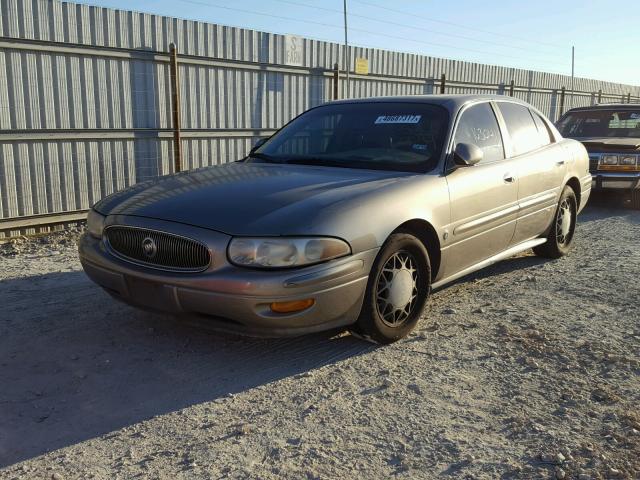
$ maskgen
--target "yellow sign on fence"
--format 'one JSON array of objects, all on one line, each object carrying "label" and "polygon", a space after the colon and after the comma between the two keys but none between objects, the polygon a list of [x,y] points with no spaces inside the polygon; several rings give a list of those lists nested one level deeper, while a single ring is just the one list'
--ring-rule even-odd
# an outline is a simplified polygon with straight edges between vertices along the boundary
[{"label": "yellow sign on fence", "polygon": [[368,59],[359,57],[355,59],[355,73],[357,74],[366,75],[370,72],[369,71]]}]

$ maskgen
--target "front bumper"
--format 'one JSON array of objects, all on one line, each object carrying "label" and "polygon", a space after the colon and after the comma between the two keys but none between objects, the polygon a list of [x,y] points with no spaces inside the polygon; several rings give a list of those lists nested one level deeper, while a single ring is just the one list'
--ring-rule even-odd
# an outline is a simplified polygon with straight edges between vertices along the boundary
[{"label": "front bumper", "polygon": [[[256,336],[275,336],[298,335],[345,326],[356,322],[361,309],[369,273],[378,250],[370,250],[318,265],[292,270],[253,270],[236,267],[226,261],[226,244],[230,238],[222,234],[207,232],[208,236],[217,236],[217,249],[225,244],[225,255],[214,254],[214,262],[211,268],[201,273],[177,273],[157,270],[134,264],[118,258],[111,254],[102,241],[85,234],[79,241],[79,253],[81,262],[87,276],[117,299],[141,308],[189,317],[214,329]],[[271,302],[300,300],[313,297],[315,304],[300,312],[285,314],[273,313],[269,307]]]},{"label": "front bumper", "polygon": [[592,175],[592,188],[598,190],[606,189],[629,190],[640,189],[640,172],[594,172]]}]

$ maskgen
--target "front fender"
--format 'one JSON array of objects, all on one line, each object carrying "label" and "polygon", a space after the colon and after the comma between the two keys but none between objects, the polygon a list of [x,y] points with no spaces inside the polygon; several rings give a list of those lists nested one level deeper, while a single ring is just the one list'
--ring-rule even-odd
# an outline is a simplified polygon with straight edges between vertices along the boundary
[{"label": "front fender", "polygon": [[354,253],[381,247],[391,233],[401,225],[412,220],[426,221],[433,226],[440,239],[444,233],[444,227],[450,223],[449,193],[445,178],[438,175],[417,175],[408,177],[385,188],[351,200],[338,203],[327,208],[316,218],[311,230],[313,234],[324,235],[328,232],[349,242]]}]

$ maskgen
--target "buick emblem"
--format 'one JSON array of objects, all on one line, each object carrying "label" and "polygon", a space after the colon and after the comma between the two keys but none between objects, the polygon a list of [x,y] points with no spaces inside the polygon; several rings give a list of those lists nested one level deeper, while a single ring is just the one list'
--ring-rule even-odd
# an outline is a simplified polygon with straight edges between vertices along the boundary
[{"label": "buick emblem", "polygon": [[144,255],[148,258],[151,259],[155,257],[157,253],[157,246],[155,240],[147,236],[142,242],[142,247]]}]

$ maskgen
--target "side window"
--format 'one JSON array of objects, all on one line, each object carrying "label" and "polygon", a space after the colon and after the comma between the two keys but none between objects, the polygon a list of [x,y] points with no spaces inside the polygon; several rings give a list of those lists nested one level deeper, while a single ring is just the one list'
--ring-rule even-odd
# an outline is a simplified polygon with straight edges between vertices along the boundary
[{"label": "side window", "polygon": [[500,102],[499,107],[505,121],[507,129],[512,141],[513,153],[514,156],[520,155],[536,149],[542,146],[541,138],[533,118],[529,110],[526,106],[514,103],[506,102]]},{"label": "side window", "polygon": [[532,116],[537,127],[541,145],[547,145],[553,142],[553,138],[546,123],[544,121],[540,116],[540,115],[535,112],[530,110]]},{"label": "side window", "polygon": [[483,151],[484,155],[482,163],[486,163],[505,159],[502,139],[498,123],[493,110],[489,103],[481,103],[470,107],[464,111],[458,124],[454,139],[454,146],[460,143],[468,143],[476,145]]}]

